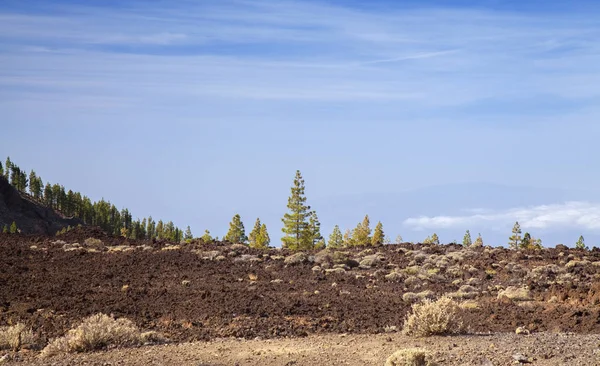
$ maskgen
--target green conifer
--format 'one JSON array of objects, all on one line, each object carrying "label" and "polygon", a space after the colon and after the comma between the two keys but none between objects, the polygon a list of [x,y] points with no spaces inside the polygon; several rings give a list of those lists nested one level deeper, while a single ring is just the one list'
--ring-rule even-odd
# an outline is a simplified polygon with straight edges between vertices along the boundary
[{"label": "green conifer", "polygon": [[379,221],[376,226],[374,230],[373,236],[371,242],[372,246],[382,245],[385,241],[385,236],[382,223]]},{"label": "green conifer", "polygon": [[311,243],[306,243],[306,247],[310,249],[315,247],[317,243],[318,243],[324,240],[320,232],[320,228],[321,224],[320,223],[317,215],[315,211],[312,211],[309,220],[308,230],[309,232],[307,235]]},{"label": "green conifer", "polygon": [[14,234],[16,234],[18,232],[18,228],[15,221],[14,220],[11,224],[9,231],[9,233]]},{"label": "green conifer", "polygon": [[304,180],[299,170],[297,170],[290,196],[287,205],[289,212],[284,214],[282,221],[284,225],[282,229],[284,235],[281,240],[283,248],[287,248],[292,250],[305,249],[310,249],[306,247],[312,243],[312,238],[308,229],[309,225],[308,219],[311,215],[310,207],[306,203]]},{"label": "green conifer", "polygon": [[518,249],[520,245],[521,241],[521,236],[520,234],[522,233],[518,220],[513,227],[512,231],[512,235],[509,238],[509,247],[512,249]]},{"label": "green conifer", "polygon": [[10,174],[12,169],[12,163],[9,156],[8,158],[7,156],[6,162],[4,168],[4,175],[7,180],[10,178]]},{"label": "green conifer", "polygon": [[261,226],[258,237],[257,238],[257,244],[256,248],[261,249],[267,249],[270,243],[270,238],[267,229],[266,224],[263,223]]},{"label": "green conifer", "polygon": [[205,243],[209,243],[213,241],[213,239],[208,229],[207,228],[201,238]]},{"label": "green conifer", "polygon": [[328,243],[328,247],[333,249],[340,248],[344,245],[344,241],[342,233],[338,225],[335,225],[333,230],[330,236],[329,237]]},{"label": "green conifer", "polygon": [[260,218],[257,218],[256,220],[253,228],[249,234],[248,238],[249,240],[249,246],[253,248],[258,248],[258,238],[260,234],[261,226]]},{"label": "green conifer", "polygon": [[481,234],[479,232],[478,236],[473,244],[474,247],[483,247],[484,244],[483,241]]},{"label": "green conifer", "polygon": [[369,216],[365,214],[363,221],[357,225],[353,232],[352,237],[352,241],[354,245],[359,246],[363,246],[371,244],[371,233]]},{"label": "green conifer", "polygon": [[576,249],[584,250],[588,250],[588,248],[586,247],[584,238],[581,234],[578,240],[575,245]]},{"label": "green conifer", "polygon": [[532,238],[529,232],[526,232],[523,237],[519,245],[519,248],[524,249],[528,249],[532,243]]},{"label": "green conifer", "polygon": [[471,235],[469,230],[466,230],[466,232],[463,238],[463,243],[462,243],[464,247],[469,247],[473,245]]},{"label": "green conifer", "polygon": [[194,238],[193,237],[190,226],[188,225],[185,232],[184,236],[184,240],[186,241],[190,241]]},{"label": "green conifer", "polygon": [[228,241],[232,243],[236,243],[245,244],[248,239],[245,233],[245,229],[239,214],[235,214],[230,223],[228,232],[224,238],[224,240]]}]

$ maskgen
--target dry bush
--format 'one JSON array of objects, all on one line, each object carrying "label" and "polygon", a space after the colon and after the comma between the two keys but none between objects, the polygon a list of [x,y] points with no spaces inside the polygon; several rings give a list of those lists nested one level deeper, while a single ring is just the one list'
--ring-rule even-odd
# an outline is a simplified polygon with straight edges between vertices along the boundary
[{"label": "dry bush", "polygon": [[514,301],[527,301],[532,300],[531,292],[525,287],[521,287],[509,286],[504,290],[498,291],[498,300],[504,296],[505,296]]},{"label": "dry bush", "polygon": [[34,334],[30,328],[27,328],[23,323],[18,323],[18,324],[11,326],[0,327],[0,350],[10,349],[13,350],[18,350],[23,345],[34,345],[37,343],[38,339]]},{"label": "dry bush", "polygon": [[460,315],[461,310],[458,302],[446,295],[444,295],[436,301],[426,298],[420,302],[412,305],[412,312],[407,315],[404,324],[403,333],[407,335],[420,336],[443,335],[460,333],[464,330]]},{"label": "dry bush", "polygon": [[404,302],[413,302],[422,300],[426,298],[430,298],[430,299],[434,297],[434,293],[430,290],[426,290],[418,293],[410,292],[405,293],[402,298]]},{"label": "dry bush", "polygon": [[94,237],[90,237],[86,239],[85,238],[84,245],[85,247],[90,248],[100,249],[104,249],[104,244],[100,239],[92,238]]},{"label": "dry bush", "polygon": [[104,349],[111,347],[135,346],[150,342],[155,342],[161,339],[156,333],[152,332],[141,333],[137,326],[131,321],[124,318],[114,319],[104,314],[96,314],[85,319],[77,328],[69,330],[65,336],[55,339],[44,348],[41,353],[41,357],[50,357],[59,354],[66,353],[83,352]]},{"label": "dry bush", "polygon": [[435,364],[431,359],[430,353],[424,349],[420,348],[409,348],[407,349],[402,349],[397,351],[387,358],[385,366],[434,366]]}]

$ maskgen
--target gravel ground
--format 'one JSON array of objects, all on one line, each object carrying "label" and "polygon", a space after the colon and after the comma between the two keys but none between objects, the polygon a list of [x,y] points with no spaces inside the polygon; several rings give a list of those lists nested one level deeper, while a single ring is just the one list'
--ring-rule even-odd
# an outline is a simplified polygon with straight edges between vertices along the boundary
[{"label": "gravel ground", "polygon": [[384,365],[386,358],[398,349],[414,347],[422,347],[433,353],[434,360],[440,365],[504,365],[519,364],[513,356],[520,355],[533,365],[600,365],[600,335],[584,335],[564,333],[537,333],[530,335],[517,335],[513,333],[499,333],[487,335],[478,335],[420,338],[411,338],[395,333],[376,335],[350,335],[338,334],[269,340],[222,339],[213,341],[172,344],[56,357],[44,360],[37,359],[33,353],[22,353],[12,359],[11,364],[48,365],[194,365],[198,366],[237,365],[362,365]]}]

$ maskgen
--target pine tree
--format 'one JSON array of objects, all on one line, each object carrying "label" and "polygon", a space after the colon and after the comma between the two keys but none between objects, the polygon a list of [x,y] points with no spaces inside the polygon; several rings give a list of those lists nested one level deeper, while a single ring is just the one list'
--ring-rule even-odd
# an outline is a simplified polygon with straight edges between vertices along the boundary
[{"label": "pine tree", "polygon": [[509,247],[513,249],[518,249],[521,241],[521,235],[520,235],[522,232],[519,224],[517,220],[512,230],[512,234],[509,238]]},{"label": "pine tree", "polygon": [[156,227],[156,235],[158,239],[164,239],[165,237],[164,229],[164,225],[162,220],[159,220]]},{"label": "pine tree", "polygon": [[395,238],[395,243],[398,244],[403,242],[403,239],[401,235],[397,235],[396,240]]},{"label": "pine tree", "polygon": [[306,246],[310,248],[314,248],[317,244],[324,240],[320,232],[320,228],[321,224],[320,223],[317,215],[315,211],[312,211],[309,219],[308,232],[307,236],[310,238],[310,242]]},{"label": "pine tree", "polygon": [[463,238],[463,243],[462,243],[464,247],[470,247],[472,244],[472,240],[471,235],[469,230],[467,230]]},{"label": "pine tree", "polygon": [[440,243],[438,235],[435,233],[434,233],[431,238],[431,242],[434,244],[439,245]]},{"label": "pine tree", "polygon": [[5,233],[9,233],[9,229],[8,225],[4,224],[6,225],[3,226],[2,233],[7,234]]},{"label": "pine tree", "polygon": [[4,171],[2,163],[0,161],[0,176],[4,176]]},{"label": "pine tree", "polygon": [[575,245],[576,249],[587,250],[589,249],[586,247],[584,238],[581,234],[578,240]]},{"label": "pine tree", "polygon": [[10,159],[10,157],[7,157],[4,169],[4,175],[7,180],[9,179],[12,168],[12,163]]},{"label": "pine tree", "polygon": [[208,229],[206,229],[203,236],[200,238],[206,243],[208,243],[213,241],[213,239]]},{"label": "pine tree", "polygon": [[15,221],[14,220],[11,224],[9,231],[9,233],[14,234],[16,234],[18,231],[18,229]]},{"label": "pine tree", "polygon": [[258,248],[259,246],[259,237],[261,229],[261,225],[260,218],[257,218],[254,226],[249,235],[249,246],[253,248]]},{"label": "pine tree", "polygon": [[190,241],[194,238],[193,237],[190,226],[187,226],[184,236],[184,240],[186,241]]},{"label": "pine tree", "polygon": [[475,247],[483,247],[483,240],[481,234],[479,233],[477,238],[473,245]]},{"label": "pine tree", "polygon": [[235,214],[232,220],[229,225],[229,229],[228,232],[224,238],[224,240],[228,241],[232,243],[238,243],[245,244],[248,239],[245,233],[245,229],[239,214]]},{"label": "pine tree", "polygon": [[292,250],[305,249],[313,242],[308,229],[310,223],[306,220],[311,216],[310,206],[306,205],[306,198],[304,195],[305,191],[304,180],[299,170],[297,170],[293,185],[287,206],[290,212],[286,213],[282,219],[284,226],[281,231],[285,234],[281,239],[283,248],[287,248]]},{"label": "pine tree", "polygon": [[335,225],[333,230],[330,236],[329,237],[328,243],[328,247],[333,249],[340,248],[344,245],[344,241],[342,233],[338,225]]},{"label": "pine tree", "polygon": [[543,249],[542,248],[542,241],[540,238],[536,238],[532,237],[529,245],[530,249],[539,250]]},{"label": "pine tree", "polygon": [[361,246],[369,245],[371,242],[371,236],[370,221],[368,215],[365,216],[362,222],[358,224],[353,233],[352,238],[354,245]]},{"label": "pine tree", "polygon": [[147,224],[147,228],[146,230],[148,239],[151,240],[155,238],[156,236],[156,224],[150,215],[148,218]]},{"label": "pine tree", "polygon": [[373,235],[371,242],[372,245],[374,246],[383,244],[385,240],[385,236],[382,223],[379,221],[376,226]]},{"label": "pine tree", "polygon": [[270,243],[270,238],[267,229],[266,225],[263,223],[260,228],[256,243],[256,248],[261,249],[267,249]]},{"label": "pine tree", "polygon": [[528,249],[532,243],[532,238],[529,232],[526,232],[524,235],[522,240],[520,244],[519,243],[519,248],[524,249]]},{"label": "pine tree", "polygon": [[51,183],[46,183],[46,185],[44,189],[44,204],[49,207],[53,207],[53,202],[54,200],[52,188],[50,184]]},{"label": "pine tree", "polygon": [[343,246],[346,247],[350,247],[354,245],[354,243],[352,237],[351,230],[347,228],[343,236]]}]

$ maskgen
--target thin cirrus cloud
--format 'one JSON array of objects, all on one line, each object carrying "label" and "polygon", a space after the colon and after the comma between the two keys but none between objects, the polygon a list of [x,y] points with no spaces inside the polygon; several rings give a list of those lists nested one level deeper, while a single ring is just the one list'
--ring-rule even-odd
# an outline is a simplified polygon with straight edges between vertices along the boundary
[{"label": "thin cirrus cloud", "polygon": [[[600,97],[600,55],[598,41],[600,34],[592,16],[562,14],[526,15],[488,10],[476,11],[458,8],[417,8],[382,11],[358,9],[316,2],[256,1],[185,2],[143,4],[125,1],[120,9],[68,4],[50,7],[42,15],[16,9],[0,11],[0,86],[16,88],[10,97],[39,93],[42,97],[54,91],[47,85],[43,88],[32,85],[41,79],[48,84],[82,84],[71,89],[73,98],[92,93],[94,98],[104,97],[131,99],[134,94],[141,105],[168,105],[173,97],[193,97],[285,101],[395,101],[398,108],[426,110],[430,108],[467,105],[488,100],[509,100],[543,94],[555,95],[559,98],[592,100]],[[104,84],[102,88],[85,88],[98,83]],[[15,74],[23,83],[15,85]]]},{"label": "thin cirrus cloud", "polygon": [[415,230],[442,229],[463,229],[471,225],[477,225],[484,228],[497,229],[504,229],[513,225],[517,220],[523,228],[543,229],[576,228],[590,230],[600,230],[600,203],[596,203],[581,201],[564,202],[566,203],[514,208],[500,211],[479,209],[471,211],[471,215],[443,216],[424,216],[405,219],[403,225]]}]

